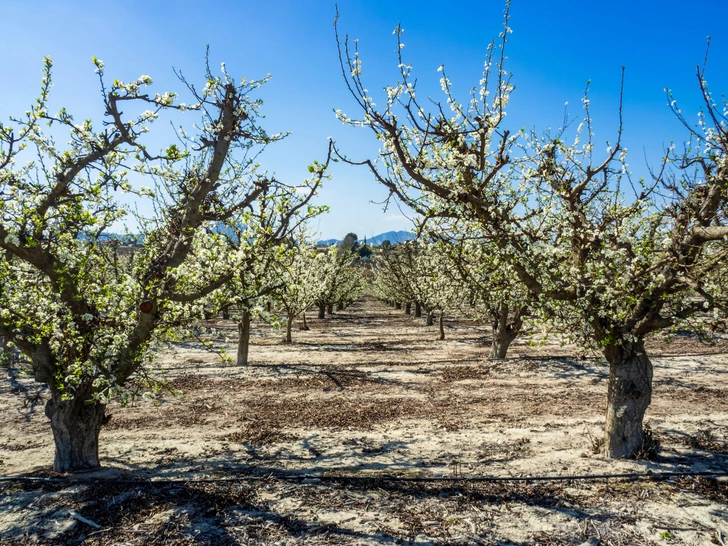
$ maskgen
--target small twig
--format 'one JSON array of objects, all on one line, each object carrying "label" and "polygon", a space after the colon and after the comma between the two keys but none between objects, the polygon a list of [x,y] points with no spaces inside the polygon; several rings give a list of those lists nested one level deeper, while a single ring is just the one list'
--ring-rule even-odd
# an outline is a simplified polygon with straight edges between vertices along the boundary
[{"label": "small twig", "polygon": [[76,512],[74,511],[69,511],[69,515],[74,518],[81,522],[86,524],[96,529],[101,529],[100,525],[82,516]]},{"label": "small twig", "polygon": [[86,535],[86,538],[88,538],[92,536],[112,530],[112,528],[106,528],[91,532]]}]

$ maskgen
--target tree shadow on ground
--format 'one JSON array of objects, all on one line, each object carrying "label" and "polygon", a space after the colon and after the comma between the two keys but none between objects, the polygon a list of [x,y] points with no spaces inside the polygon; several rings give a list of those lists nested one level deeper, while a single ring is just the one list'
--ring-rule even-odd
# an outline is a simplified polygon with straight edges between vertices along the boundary
[{"label": "tree shadow on ground", "polygon": [[[36,484],[22,486],[23,492],[34,491],[37,502],[51,508],[54,503],[73,507],[76,512],[100,527],[98,531],[84,524],[77,524],[43,543],[66,544],[85,540],[84,544],[103,544],[142,540],[146,544],[188,543],[226,544],[291,541],[316,537],[334,543],[409,544],[417,538],[417,544],[450,544],[446,529],[453,521],[432,511],[431,506],[442,507],[445,513],[511,512],[510,506],[530,506],[576,521],[605,521],[612,516],[595,505],[583,505],[559,484],[466,484],[462,483],[428,484],[371,478],[355,480],[345,477],[317,480],[307,479],[282,481],[273,477],[259,480],[197,481],[190,475],[190,481],[170,482],[139,479],[140,471],[133,471],[103,479],[81,478],[92,482],[80,485],[71,478],[61,494],[40,491]],[[481,530],[472,534],[470,543],[503,544],[532,544],[505,540],[492,530]],[[44,529],[40,524],[28,529],[19,524],[16,529],[5,530],[3,539],[23,536],[26,540]],[[373,513],[378,521],[370,530],[345,524]],[[585,538],[572,528],[571,536],[556,543],[574,543]],[[60,517],[61,509],[45,514]],[[378,499],[376,506],[368,507],[372,498]],[[316,516],[325,512],[329,517],[322,519]],[[11,494],[20,495],[17,488]]]},{"label": "tree shadow on ground", "polygon": [[[559,516],[559,521],[577,523],[566,529],[543,534],[543,543],[572,544],[586,540],[587,523],[607,526],[622,517],[604,502],[604,494],[622,499],[640,499],[640,482],[610,481],[512,482],[470,482],[456,480],[432,483],[413,480],[423,469],[406,456],[384,463],[366,460],[366,453],[393,453],[407,447],[407,442],[353,443],[363,462],[347,466],[339,453],[317,454],[315,434],[300,441],[312,457],[298,460],[299,468],[287,471],[284,458],[241,461],[234,453],[222,452],[206,458],[182,457],[175,461],[175,468],[149,467],[107,459],[112,468],[87,475],[70,476],[66,484],[39,484],[3,485],[4,506],[28,504],[28,491],[33,491],[33,504],[44,508],[43,518],[67,518],[69,507],[100,526],[98,530],[78,522],[43,544],[69,544],[85,537],[84,545],[140,541],[146,544],[188,543],[220,544],[290,542],[318,538],[323,542],[369,544],[407,544],[417,538],[417,543],[447,544],[447,527],[453,524],[446,514],[461,514],[471,518],[486,513],[492,518],[525,509]],[[668,488],[688,490],[690,494],[725,507],[728,502],[727,484],[708,478],[679,478],[669,482],[654,482]],[[15,528],[3,531],[0,541],[21,544],[45,529],[40,523],[19,517]],[[473,531],[468,543],[513,544],[486,525],[487,517],[477,531]],[[721,507],[711,510],[715,518],[725,520],[728,513]],[[374,519],[377,525],[367,526],[361,522]]]},{"label": "tree shadow on ground", "polygon": [[17,412],[22,416],[25,421],[29,421],[40,407],[41,409],[45,406],[49,393],[49,388],[47,384],[36,383],[32,378],[25,380],[18,380],[23,377],[25,372],[12,368],[6,368],[9,388],[9,392],[22,398],[22,402],[17,408]]}]

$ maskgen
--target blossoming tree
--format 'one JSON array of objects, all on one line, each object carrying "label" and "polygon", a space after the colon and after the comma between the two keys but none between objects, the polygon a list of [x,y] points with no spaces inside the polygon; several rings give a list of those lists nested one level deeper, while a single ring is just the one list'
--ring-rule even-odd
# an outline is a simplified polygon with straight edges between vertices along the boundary
[{"label": "blossoming tree", "polygon": [[[383,107],[377,107],[362,81],[362,63],[357,49],[337,37],[343,77],[363,115],[358,120],[337,112],[342,122],[370,128],[383,145],[378,159],[357,162],[339,155],[348,162],[364,165],[397,198],[421,214],[425,221],[434,217],[464,219],[475,224],[537,301],[536,311],[559,322],[573,338],[599,349],[610,364],[605,433],[605,455],[612,457],[636,456],[644,443],[643,418],[652,396],[652,366],[643,346],[645,337],[710,309],[718,303],[714,271],[726,254],[728,187],[726,105],[713,100],[700,68],[697,78],[705,107],[695,129],[675,111],[689,129],[692,140],[682,157],[671,151],[651,183],[631,184],[620,136],[600,159],[596,152],[586,97],[587,114],[572,143],[565,142],[565,133],[540,137],[523,132],[513,135],[503,127],[505,109],[513,88],[504,67],[506,38],[509,32],[507,14],[498,49],[491,44],[482,80],[466,106],[454,99],[448,77],[443,73],[441,84],[446,101],[431,108],[418,100],[410,68],[399,54],[400,82],[387,88]],[[402,52],[401,28],[394,30]]]},{"label": "blossoming tree", "polygon": [[303,314],[305,323],[305,312],[314,302],[319,289],[317,270],[324,265],[324,258],[317,254],[313,246],[302,240],[298,244],[290,246],[282,260],[277,262],[276,277],[278,287],[274,293],[275,298],[286,316],[286,333],[283,342],[292,343],[292,326],[296,317]]},{"label": "blossoming tree", "polygon": [[[144,367],[153,358],[152,343],[199,313],[197,302],[230,280],[238,265],[233,258],[217,253],[220,238],[205,230],[253,207],[263,195],[278,195],[276,181],[256,172],[255,151],[281,137],[267,134],[258,124],[260,100],[250,97],[266,80],[234,82],[224,69],[220,78],[207,71],[205,88],[187,85],[194,98],[194,105],[176,104],[175,93],[147,94],[152,79],[146,75],[128,84],[115,79],[110,86],[103,76],[103,62],[94,59],[101,85],[105,115],[99,128],[89,120],[78,122],[64,108],[54,115],[49,109],[52,61],[46,58],[40,96],[29,112],[0,127],[0,332],[30,359],[35,380],[50,385],[50,398],[45,408],[55,440],[55,470],[70,471],[99,467],[98,438],[108,401],[118,398],[123,403],[154,385]],[[171,145],[155,156],[146,147],[143,136],[160,113],[194,111],[202,118],[194,134],[178,130],[180,145]],[[142,235],[137,247],[124,253],[119,241],[104,234],[120,225],[127,211],[120,193],[153,200],[154,216],[138,219]],[[129,170],[155,181],[155,190],[137,189]],[[44,127],[50,125],[53,136],[67,132],[71,142],[61,146]],[[323,176],[325,164],[314,176]]]},{"label": "blossoming tree", "polygon": [[[237,365],[246,366],[248,362],[252,317],[257,317],[267,322],[275,321],[275,317],[268,309],[273,302],[276,291],[282,288],[282,281],[277,273],[287,264],[290,240],[309,219],[323,213],[328,207],[310,203],[322,181],[326,166],[315,162],[308,168],[312,176],[299,187],[291,187],[279,184],[274,193],[264,191],[257,200],[256,207],[234,216],[216,230],[224,235],[224,242],[220,252],[236,265],[232,278],[209,298],[216,309],[237,309],[238,334]],[[329,155],[333,145],[329,144]]]},{"label": "blossoming tree", "polygon": [[448,265],[444,269],[450,272],[453,284],[458,286],[463,299],[470,305],[464,311],[490,323],[492,332],[491,359],[504,359],[511,344],[518,336],[530,311],[532,296],[508,262],[489,238],[481,233],[477,224],[464,220],[440,219],[429,224],[426,234],[438,242],[440,262]]}]

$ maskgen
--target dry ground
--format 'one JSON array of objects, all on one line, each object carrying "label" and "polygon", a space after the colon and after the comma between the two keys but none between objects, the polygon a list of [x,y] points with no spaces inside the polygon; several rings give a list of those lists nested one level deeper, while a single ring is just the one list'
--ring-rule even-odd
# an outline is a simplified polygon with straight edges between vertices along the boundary
[{"label": "dry ground", "polygon": [[[724,478],[684,477],[658,481],[613,479],[530,482],[439,482],[393,481],[383,478],[572,475],[616,473],[723,471],[728,470],[728,346],[707,347],[686,336],[671,344],[649,343],[655,366],[655,388],[647,419],[662,448],[657,460],[611,461],[591,452],[604,421],[607,369],[599,359],[578,357],[571,346],[548,345],[538,350],[520,339],[505,362],[488,361],[489,329],[466,321],[446,321],[447,341],[437,341],[437,328],[368,299],[324,320],[309,319],[311,331],[294,331],[294,344],[281,344],[282,332],[256,326],[251,344],[251,367],[222,366],[218,357],[191,342],[162,350],[159,359],[174,387],[185,392],[185,397],[164,396],[157,404],[145,400],[127,408],[110,407],[113,418],[100,434],[104,470],[57,483],[0,482],[0,544],[9,544],[507,544],[728,544],[728,484]],[[0,476],[52,476],[53,439],[43,409],[46,392],[16,370],[8,370],[0,385]],[[207,334],[234,354],[234,323],[221,321],[205,324],[217,330]],[[323,479],[281,479],[281,477],[317,474]],[[100,527],[72,517],[77,514]]]}]

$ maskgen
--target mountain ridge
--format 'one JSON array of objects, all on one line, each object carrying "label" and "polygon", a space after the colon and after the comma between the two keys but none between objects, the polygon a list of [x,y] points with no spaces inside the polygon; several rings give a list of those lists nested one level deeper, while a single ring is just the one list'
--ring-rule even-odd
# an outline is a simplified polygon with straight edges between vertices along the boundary
[{"label": "mountain ridge", "polygon": [[[388,231],[372,237],[366,237],[366,244],[373,246],[380,246],[383,242],[388,240],[392,245],[414,239],[416,238],[416,235],[410,231],[400,230],[398,231]],[[315,244],[318,246],[332,246],[341,244],[342,240],[334,239],[323,239],[325,240],[320,240]],[[357,243],[361,244],[365,243],[365,239],[358,239]]]}]

